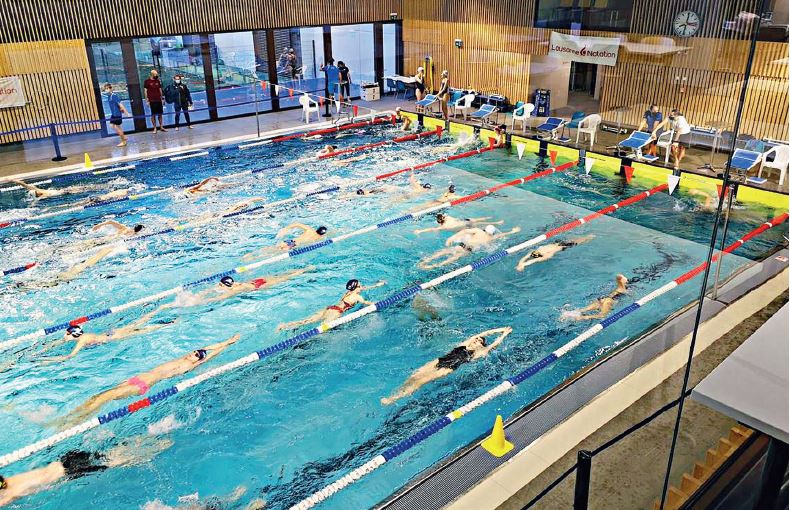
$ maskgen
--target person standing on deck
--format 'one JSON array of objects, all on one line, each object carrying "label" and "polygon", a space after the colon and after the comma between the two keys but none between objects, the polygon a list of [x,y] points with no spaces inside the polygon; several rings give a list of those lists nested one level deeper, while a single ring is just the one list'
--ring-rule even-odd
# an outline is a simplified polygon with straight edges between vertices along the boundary
[{"label": "person standing on deck", "polygon": [[157,71],[152,68],[149,78],[144,81],[144,98],[149,105],[151,116],[151,120],[153,127],[153,133],[157,133],[157,117],[159,122],[159,129],[164,132],[166,131],[163,125],[163,88]]},{"label": "person standing on deck", "polygon": [[121,102],[119,96],[113,92],[113,86],[109,83],[104,84],[104,90],[107,95],[108,104],[110,111],[110,116],[109,123],[119,136],[121,141],[116,147],[123,147],[127,145],[127,138],[122,127],[122,119],[123,115],[128,115],[128,112]]},{"label": "person standing on deck", "polygon": [[182,110],[186,122],[187,128],[192,129],[190,117],[188,109],[192,108],[193,104],[190,91],[183,78],[183,75],[179,74],[175,76],[173,86],[175,90],[176,94],[174,106],[175,108],[175,129],[179,131],[180,117]]}]

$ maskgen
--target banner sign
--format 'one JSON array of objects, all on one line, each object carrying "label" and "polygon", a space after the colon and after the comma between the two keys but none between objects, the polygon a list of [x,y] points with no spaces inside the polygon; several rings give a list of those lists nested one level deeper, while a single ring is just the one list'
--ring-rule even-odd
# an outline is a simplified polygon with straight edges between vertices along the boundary
[{"label": "banner sign", "polygon": [[6,77],[0,77],[0,108],[4,108],[24,106],[26,104],[26,100],[21,81],[18,76],[8,76]]},{"label": "banner sign", "polygon": [[619,38],[594,37],[578,36],[552,32],[550,39],[550,46],[548,55],[566,61],[573,61],[610,66],[615,66],[617,59],[620,42]]}]

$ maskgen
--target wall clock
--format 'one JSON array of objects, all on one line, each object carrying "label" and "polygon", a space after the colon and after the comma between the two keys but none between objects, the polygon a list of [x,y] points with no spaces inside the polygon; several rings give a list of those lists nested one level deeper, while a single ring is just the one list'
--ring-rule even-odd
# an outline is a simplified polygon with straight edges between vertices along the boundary
[{"label": "wall clock", "polygon": [[701,20],[699,16],[696,12],[690,10],[686,10],[677,14],[673,22],[673,26],[674,32],[677,36],[686,38],[694,36],[698,31],[701,25]]}]

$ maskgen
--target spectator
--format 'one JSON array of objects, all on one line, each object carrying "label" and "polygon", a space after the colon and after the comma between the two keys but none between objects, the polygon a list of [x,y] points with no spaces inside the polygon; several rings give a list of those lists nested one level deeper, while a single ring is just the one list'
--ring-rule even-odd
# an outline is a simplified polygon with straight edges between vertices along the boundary
[{"label": "spectator", "polygon": [[350,70],[343,61],[338,61],[339,85],[339,100],[342,102],[346,98],[350,99],[350,84],[351,80],[350,75]]},{"label": "spectator", "polygon": [[186,122],[187,128],[192,129],[189,111],[192,108],[193,104],[190,92],[181,74],[175,76],[173,86],[175,90],[175,100],[174,104],[175,112],[175,129],[179,130],[181,112],[183,111],[184,117]]},{"label": "spectator", "polygon": [[277,68],[279,73],[284,72],[288,63],[289,47],[284,47],[278,59]]},{"label": "spectator", "polygon": [[109,82],[104,85],[104,90],[107,95],[107,99],[110,111],[110,118],[109,122],[122,141],[116,146],[123,147],[127,145],[127,138],[124,133],[122,126],[122,119],[123,115],[128,115],[128,112],[121,102],[119,97],[115,92],[114,94],[112,86]]},{"label": "spectator", "polygon": [[[638,128],[639,131],[646,131],[652,133],[657,123],[661,123],[663,120],[663,116],[656,104],[651,104],[648,110],[644,114]],[[655,156],[657,153],[657,139],[652,140],[647,150],[647,154]],[[657,130],[658,137],[662,134],[663,130]]]},{"label": "spectator", "polygon": [[691,128],[688,122],[678,109],[672,109],[668,117],[657,125],[652,132],[653,136],[657,138],[657,132],[662,129],[668,126],[675,131],[672,146],[672,153],[674,157],[674,169],[677,170],[680,168],[680,164],[685,155],[686,149],[690,146],[691,136]]},{"label": "spectator", "polygon": [[151,119],[153,127],[153,133],[157,133],[157,117],[159,122],[159,127],[163,132],[167,130],[163,127],[163,88],[157,71],[152,68],[149,78],[144,81],[144,99],[148,102],[151,114]]},{"label": "spectator", "polygon": [[296,80],[300,72],[300,70],[294,48],[291,48],[287,56],[288,68],[292,80]]},{"label": "spectator", "polygon": [[339,69],[334,64],[334,59],[329,58],[326,65],[322,66],[320,70],[326,74],[326,93],[329,98],[334,98],[334,94],[338,92],[340,79],[339,76]]},{"label": "spectator", "polygon": [[423,67],[418,67],[416,74],[414,77],[415,81],[415,92],[416,100],[419,101],[423,99],[425,95],[425,72]]},{"label": "spectator", "polygon": [[152,65],[157,68],[161,67],[161,45],[158,39],[152,37],[149,40],[151,48],[152,61]]},{"label": "spectator", "polygon": [[437,96],[440,102],[442,114],[444,119],[447,120],[449,117],[449,110],[448,106],[450,94],[449,71],[443,70],[441,74],[441,82],[439,90]]}]

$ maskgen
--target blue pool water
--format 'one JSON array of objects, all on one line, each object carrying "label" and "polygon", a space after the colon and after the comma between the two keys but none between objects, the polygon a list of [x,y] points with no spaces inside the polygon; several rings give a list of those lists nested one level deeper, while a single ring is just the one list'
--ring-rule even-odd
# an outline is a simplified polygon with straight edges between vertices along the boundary
[{"label": "blue pool water", "polygon": [[[153,407],[93,431],[2,470],[5,475],[40,466],[72,448],[106,451],[126,438],[155,435],[173,444],[150,462],[94,474],[18,501],[19,509],[106,506],[130,508],[177,505],[180,495],[222,496],[243,485],[248,490],[235,505],[241,507],[254,498],[266,499],[269,508],[286,508],[553,351],[591,325],[557,321],[563,306],[580,307],[612,289],[616,272],[639,278],[620,308],[704,261],[712,220],[689,196],[661,194],[559,237],[563,240],[590,234],[596,237],[522,273],[514,272],[518,254],[425,293],[419,298],[439,311],[440,319],[420,321],[410,300],[334,330],[281,355],[216,378]],[[88,349],[61,366],[36,363],[42,345],[0,353],[5,369],[0,375],[0,444],[4,453],[51,434],[45,423],[65,413],[92,395],[191,350],[240,333],[242,338],[202,371],[288,338],[274,329],[280,322],[297,320],[338,301],[349,278],[359,278],[364,285],[386,280],[386,287],[364,293],[373,302],[444,271],[421,271],[415,265],[421,257],[441,248],[449,233],[414,235],[412,230],[432,225],[432,216],[354,238],[239,277],[247,279],[314,264],[316,269],[285,284],[209,306],[171,310],[160,318],[179,321],[154,333]],[[332,236],[397,216],[431,197],[395,203],[386,195],[344,201],[330,195],[258,216],[246,216],[154,238],[92,268],[73,281],[54,287],[34,288],[80,259],[49,264],[7,280],[0,289],[0,341],[240,265],[240,255],[270,244],[280,227],[294,221],[329,227]],[[466,148],[447,138],[378,149],[369,158],[341,168],[326,160],[246,178],[230,192],[193,201],[167,195],[27,224],[1,231],[3,267],[23,264],[45,247],[63,247],[86,236],[91,225],[109,216],[129,224],[142,222],[154,230],[169,218],[195,217],[253,195],[275,200],[312,187],[311,182],[335,183],[394,170]],[[488,428],[495,414],[511,415],[610,349],[636,337],[699,295],[699,278],[676,289],[616,323],[525,384],[475,411],[323,504],[326,509],[365,508],[380,501],[419,472],[468,443]],[[521,233],[496,245],[501,249],[645,190],[574,170],[500,192],[449,212],[460,217],[490,216],[506,221],[502,229],[519,226]],[[206,158],[170,162],[148,161],[133,171],[105,178],[116,187],[172,186],[198,179],[292,160],[332,142],[333,137],[317,141],[297,141],[242,151],[231,149],[214,151]],[[455,344],[483,329],[511,325],[515,332],[486,359],[468,365],[393,405],[383,407],[378,400],[394,391],[414,369],[450,350]],[[450,181],[465,195],[534,171],[540,159],[501,150],[439,166],[421,175],[439,194]],[[780,242],[783,228],[768,232],[724,260],[722,275],[730,275]],[[776,212],[753,209],[739,213],[730,227],[732,241]],[[391,128],[372,128],[335,140],[341,148],[397,136]],[[85,331],[100,332],[140,317],[150,306],[86,323]],[[31,211],[17,194],[0,197],[3,217],[14,217]],[[481,257],[483,252],[444,269],[448,270]],[[176,380],[155,385],[154,391],[172,385]],[[108,405],[104,412],[135,399]],[[67,353],[65,345],[50,353]],[[26,281],[30,290],[14,286]]]}]

